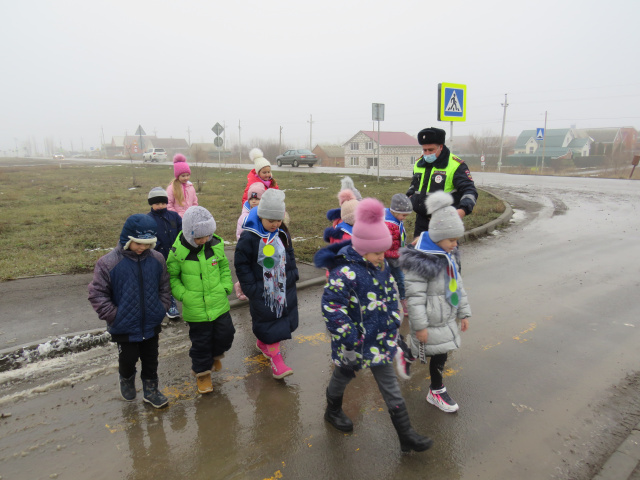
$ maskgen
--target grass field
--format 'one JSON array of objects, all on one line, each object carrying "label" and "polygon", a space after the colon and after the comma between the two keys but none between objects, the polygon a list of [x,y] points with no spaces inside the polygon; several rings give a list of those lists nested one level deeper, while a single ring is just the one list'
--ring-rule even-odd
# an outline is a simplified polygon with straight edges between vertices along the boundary
[{"label": "grass field", "polygon": [[[131,214],[148,212],[147,194],[152,187],[159,186],[166,188],[173,175],[173,167],[153,165],[137,165],[133,171],[132,166],[115,164],[111,166],[66,166],[4,167],[0,169],[0,281],[26,276],[61,273],[66,274],[92,271],[96,260],[116,245],[124,221]],[[322,235],[324,228],[330,225],[325,216],[327,210],[338,206],[337,197],[342,176],[337,174],[301,174],[293,172],[276,172],[278,184],[286,193],[287,210],[291,219],[290,226],[297,258],[310,262],[313,255],[323,244]],[[198,192],[199,204],[210,210],[217,222],[217,233],[230,243],[234,244],[236,223],[241,211],[241,198],[246,182],[247,171],[209,168],[202,172],[202,190]],[[409,178],[380,178],[379,184],[375,177],[351,175],[362,195],[379,198],[387,207],[393,194],[407,191]],[[464,218],[466,228],[470,229],[496,218],[505,210],[503,204],[488,193],[480,192],[480,197],[473,215]],[[413,232],[414,214],[405,221],[408,231]],[[138,187],[133,187],[133,172]]]}]

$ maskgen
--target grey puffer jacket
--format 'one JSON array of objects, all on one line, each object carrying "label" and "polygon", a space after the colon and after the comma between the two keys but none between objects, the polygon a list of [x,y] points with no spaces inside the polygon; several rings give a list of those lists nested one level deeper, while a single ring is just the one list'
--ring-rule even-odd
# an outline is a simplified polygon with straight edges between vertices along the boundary
[{"label": "grey puffer jacket", "polygon": [[[400,249],[400,264],[405,274],[405,286],[411,332],[409,344],[415,357],[419,356],[419,342],[414,333],[427,327],[428,331],[428,338],[424,354],[430,356],[445,353],[458,348],[461,342],[458,320],[471,317],[471,311],[460,273],[458,273],[458,286],[459,302],[457,307],[452,306],[446,299],[446,289],[448,289],[449,279],[447,272],[448,262],[445,256],[422,252],[412,246]],[[459,253],[457,247],[452,254],[459,272],[460,268]]]}]

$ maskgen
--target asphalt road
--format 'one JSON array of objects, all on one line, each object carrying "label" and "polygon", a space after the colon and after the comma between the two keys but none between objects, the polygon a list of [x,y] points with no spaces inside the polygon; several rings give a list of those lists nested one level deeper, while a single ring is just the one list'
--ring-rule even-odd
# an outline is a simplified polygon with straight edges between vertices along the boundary
[{"label": "asphalt road", "polygon": [[451,355],[444,383],[461,407],[457,414],[444,414],[425,402],[428,369],[417,365],[411,380],[401,383],[415,428],[435,438],[434,448],[422,454],[402,455],[382,400],[369,373],[362,374],[348,387],[344,409],[356,423],[353,435],[342,435],[323,422],[324,390],[330,376],[329,347],[319,309],[320,286],[300,293],[300,327],[285,347],[285,357],[296,373],[282,381],[273,380],[263,359],[255,352],[248,315],[243,308],[232,313],[238,331],[234,346],[214,379],[215,393],[199,398],[190,369],[185,325],[172,325],[162,333],[160,375],[170,399],[169,408],[158,412],[138,402],[129,405],[117,397],[116,350],[110,345],[0,373],[0,412],[12,415],[0,420],[3,433],[0,443],[0,475],[4,478],[182,478],[387,478],[490,479],[591,478],[620,441],[627,424],[637,425],[640,412],[637,345],[639,341],[637,292],[640,257],[633,252],[640,235],[638,184],[633,181],[475,174],[477,184],[506,198],[516,208],[515,223],[491,236],[463,245],[463,274],[474,314],[460,350]]}]

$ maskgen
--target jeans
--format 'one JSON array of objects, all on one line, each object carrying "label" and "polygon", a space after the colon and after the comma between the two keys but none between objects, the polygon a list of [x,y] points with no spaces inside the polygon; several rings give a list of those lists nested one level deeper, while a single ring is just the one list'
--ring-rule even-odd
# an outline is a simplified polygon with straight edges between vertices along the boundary
[{"label": "jeans", "polygon": [[[392,364],[386,364],[370,367],[378,386],[380,392],[388,408],[393,409],[405,403],[401,393],[398,381]],[[343,396],[346,387],[352,378],[343,374],[337,366],[333,372],[327,391],[329,396],[335,398]]]}]

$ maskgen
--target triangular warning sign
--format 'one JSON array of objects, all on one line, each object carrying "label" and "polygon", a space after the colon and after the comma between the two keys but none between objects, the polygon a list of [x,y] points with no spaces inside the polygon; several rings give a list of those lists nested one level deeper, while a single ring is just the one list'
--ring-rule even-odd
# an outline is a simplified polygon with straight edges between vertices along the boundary
[{"label": "triangular warning sign", "polygon": [[462,112],[462,109],[458,100],[457,95],[455,90],[454,90],[445,109],[445,112]]},{"label": "triangular warning sign", "polygon": [[135,133],[135,135],[139,136],[143,135],[147,135],[141,126],[142,125],[139,125]]}]

